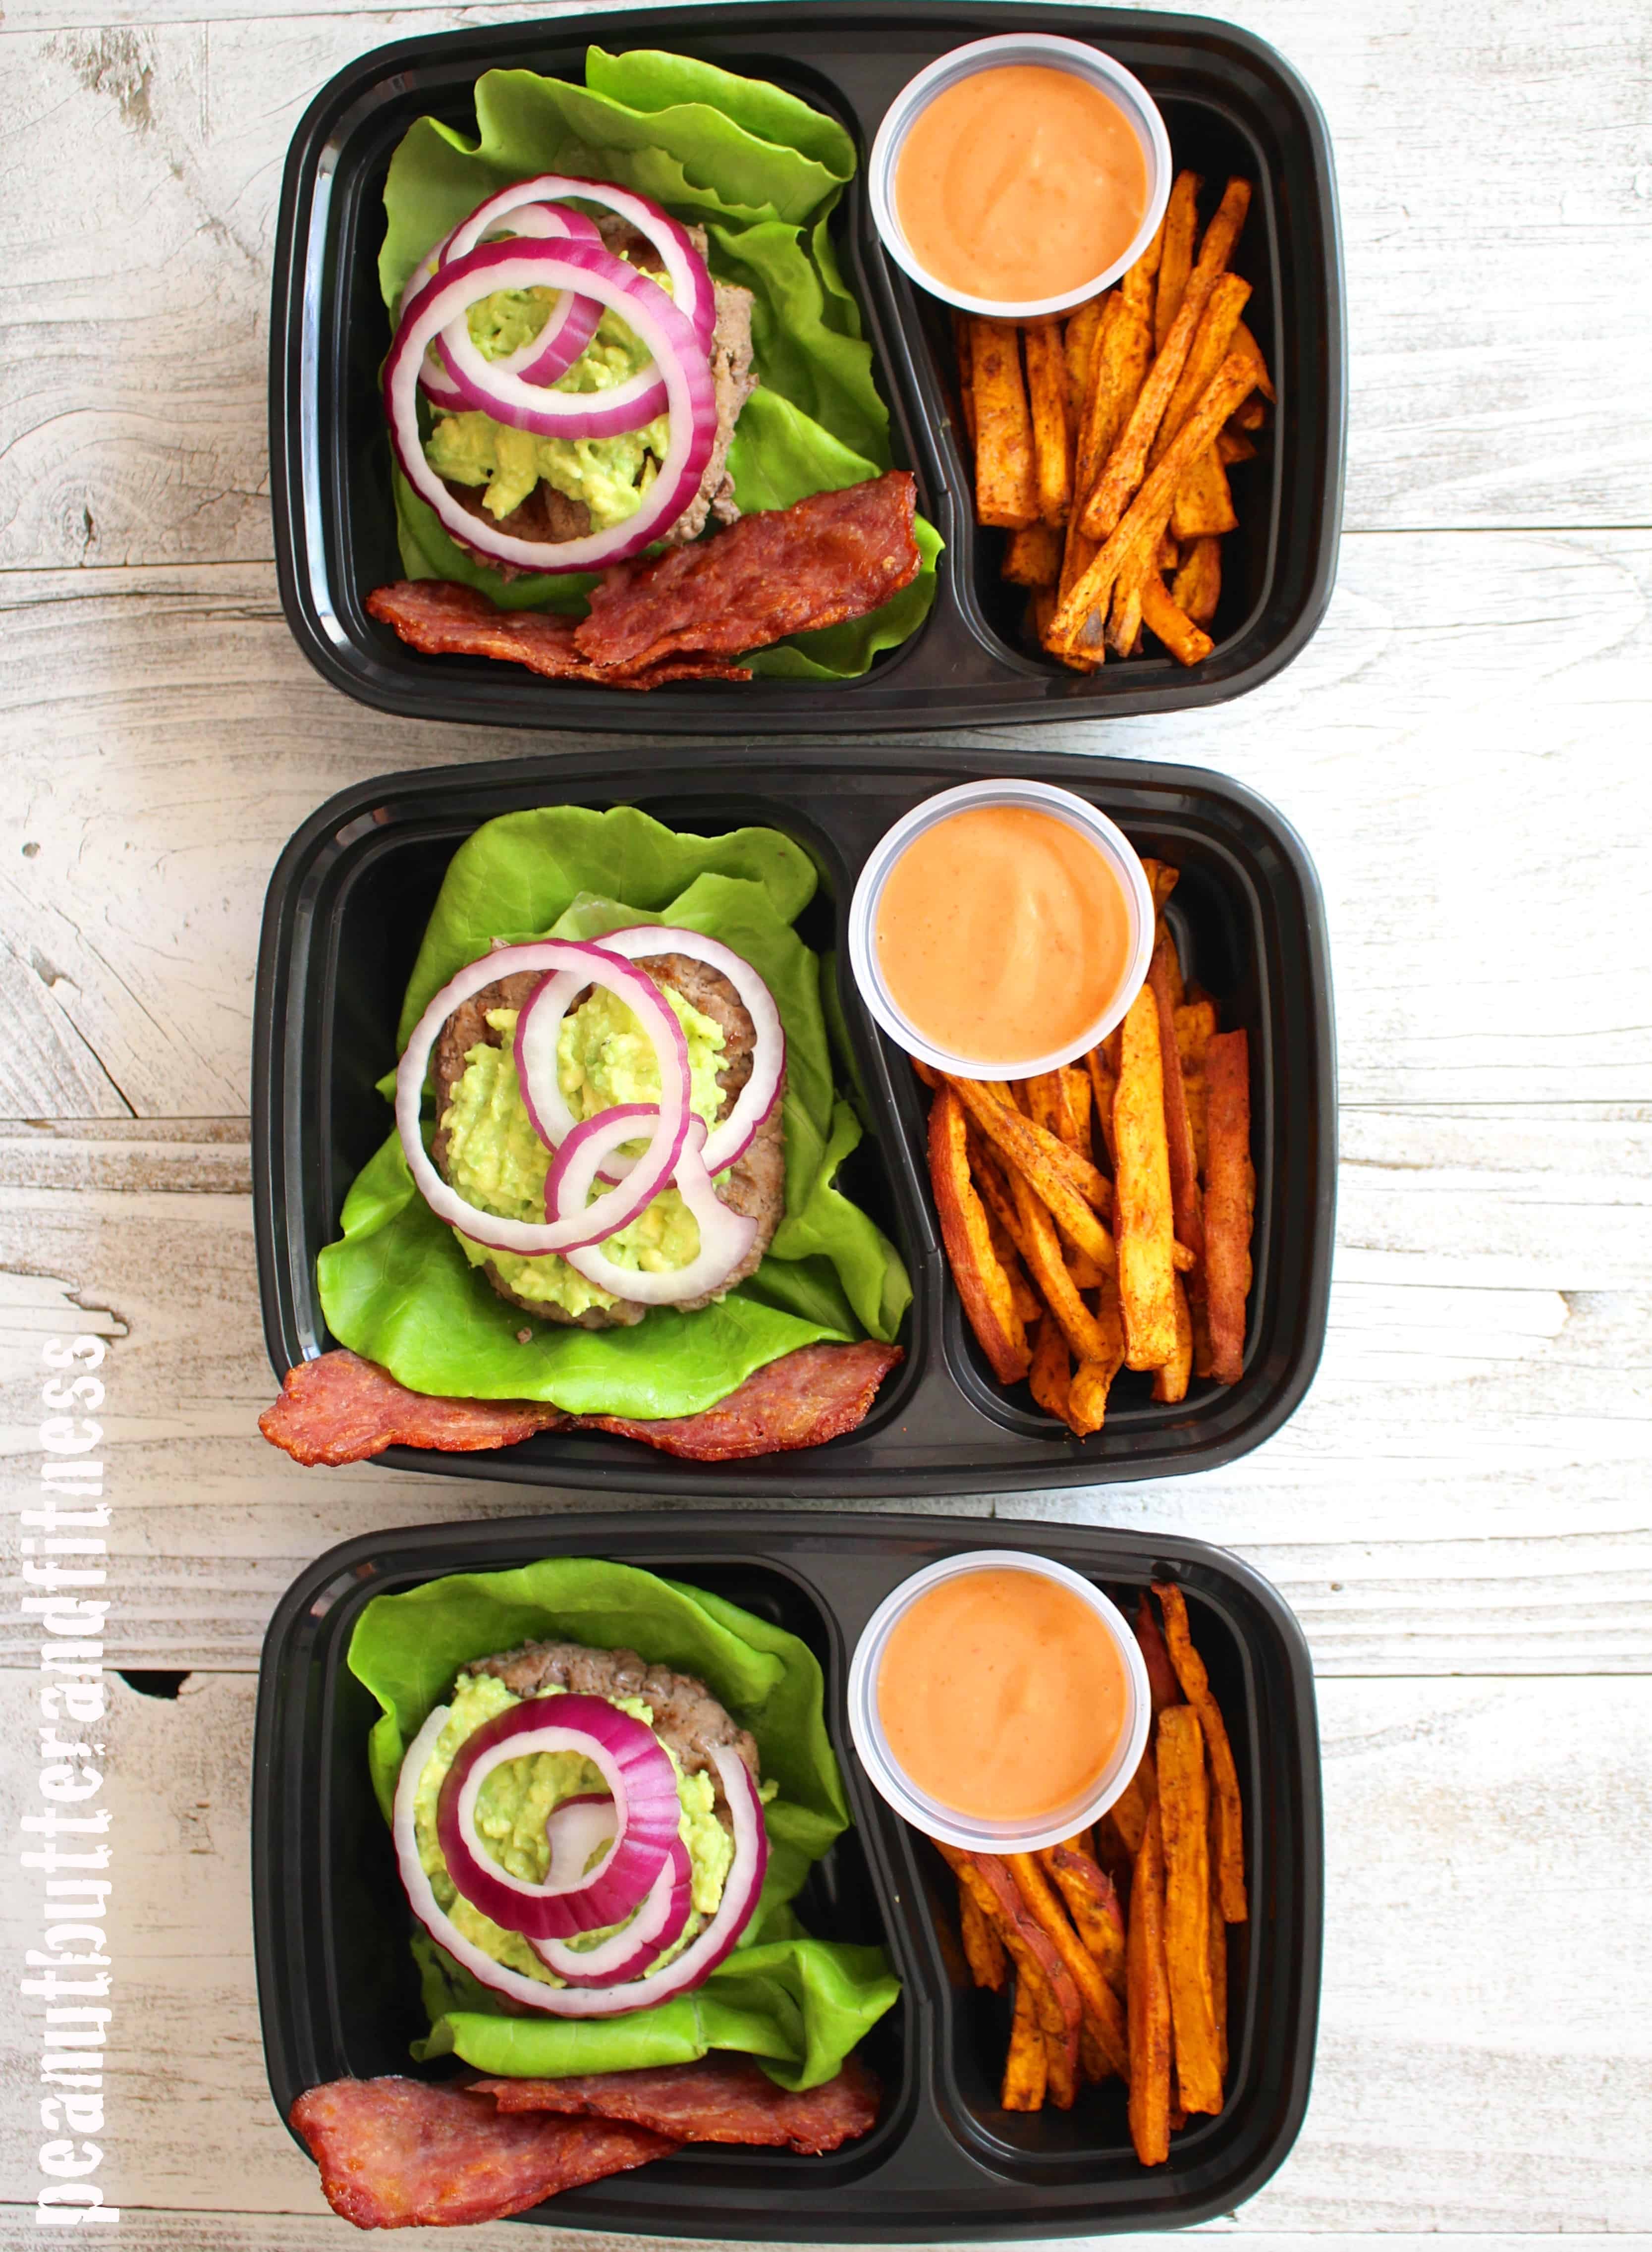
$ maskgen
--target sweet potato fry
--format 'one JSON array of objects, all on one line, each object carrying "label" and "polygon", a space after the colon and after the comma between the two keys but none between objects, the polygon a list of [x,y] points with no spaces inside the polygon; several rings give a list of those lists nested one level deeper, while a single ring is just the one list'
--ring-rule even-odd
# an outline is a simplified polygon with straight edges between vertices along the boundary
[{"label": "sweet potato fry", "polygon": [[975,1985],[993,1991],[1002,1991],[1007,1975],[1006,1956],[1001,1940],[968,1889],[959,1881],[960,1924],[963,1954]]},{"label": "sweet potato fry", "polygon": [[1183,611],[1197,624],[1207,627],[1214,618],[1219,599],[1221,582],[1220,541],[1216,536],[1204,536],[1190,544],[1177,571],[1172,587],[1173,598]]},{"label": "sweet potato fry", "polygon": [[[1101,474],[1082,507],[1081,527],[1091,538],[1107,539],[1122,520],[1148,468],[1148,455],[1166,409],[1183,373],[1196,331],[1217,279],[1225,270],[1249,205],[1249,184],[1231,179],[1188,279],[1176,316]],[[1188,459],[1213,441],[1215,432],[1255,380],[1253,365],[1241,354],[1245,384],[1197,446],[1189,449]],[[1183,434],[1174,434],[1163,458],[1170,460]]]},{"label": "sweet potato fry", "polygon": [[1039,2024],[1032,1982],[1019,1975],[1017,1980],[1010,2041],[1001,2091],[1001,2108],[1007,2111],[1035,2111],[1042,2109],[1047,2080],[1046,2050]]},{"label": "sweet potato fry", "polygon": [[1176,176],[1166,208],[1154,308],[1155,350],[1163,349],[1181,305],[1192,264],[1197,230],[1197,198],[1204,183],[1199,176],[1185,170]]},{"label": "sweet potato fry", "polygon": [[1079,2037],[1083,2011],[1076,1985],[1056,1949],[1026,1907],[1006,1864],[996,1856],[964,1852],[944,1843],[937,1847],[996,1931],[1017,1973],[1017,1980],[1027,1983],[1046,2045],[1050,2074],[1049,2094],[1062,2109],[1070,2106],[1077,2083]]},{"label": "sweet potato fry", "polygon": [[1226,1925],[1221,1901],[1218,1818],[1218,1803],[1214,1793],[1210,1794],[1210,1819],[1208,1828],[1209,1898],[1208,1931],[1210,1980],[1216,2029],[1218,2072],[1225,2084],[1228,2067]]},{"label": "sweet potato fry", "polygon": [[1237,528],[1238,520],[1226,474],[1212,443],[1190,462],[1176,491],[1170,521],[1178,539],[1193,540],[1202,537],[1221,535]]},{"label": "sweet potato fry", "polygon": [[1111,1273],[1102,1276],[1099,1288],[1097,1322],[1106,1345],[1102,1355],[1081,1359],[1072,1376],[1068,1400],[1068,1421],[1077,1435],[1086,1435],[1102,1428],[1111,1385],[1124,1363],[1125,1344],[1117,1276]]},{"label": "sweet potato fry", "polygon": [[[1254,388],[1262,401],[1271,404],[1276,400],[1276,393],[1260,345],[1247,324],[1241,321],[1235,332],[1234,344],[1248,358],[1254,371]],[[1247,422],[1244,427],[1253,427]]]},{"label": "sweet potato fry", "polygon": [[1196,665],[1210,654],[1214,645],[1211,637],[1180,608],[1156,571],[1142,580],[1140,594],[1140,622],[1158,638],[1170,655],[1183,666]]},{"label": "sweet potato fry", "polygon": [[1023,375],[1017,330],[1013,324],[971,317],[972,375],[975,415],[976,514],[981,524],[1014,530],[1034,523],[1038,518],[1031,421]]},{"label": "sweet potato fry", "polygon": [[1190,1705],[1177,1705],[1159,1716],[1156,1758],[1160,1790],[1159,1808],[1165,1857],[1165,1941],[1177,2089],[1181,2108],[1188,2112],[1215,2113],[1222,2108],[1222,2081],[1210,1977],[1209,1920],[1210,1912],[1209,1804],[1202,1734],[1197,1713]]},{"label": "sweet potato fry", "polygon": [[1007,582],[1032,588],[1055,586],[1060,572],[1063,548],[1062,533],[1046,523],[1041,522],[1012,532],[1006,543],[1000,574]]},{"label": "sweet potato fry", "polygon": [[1079,427],[1074,470],[1073,506],[1068,524],[1060,586],[1064,597],[1093,560],[1098,545],[1080,532],[1077,520],[1081,500],[1093,486],[1145,379],[1151,355],[1151,324],[1149,314],[1119,292],[1112,300],[1096,341],[1084,417]]},{"label": "sweet potato fry", "polygon": [[1115,1994],[1122,2000],[1126,1994],[1125,1927],[1115,1886],[1090,1852],[1069,1841],[1043,1851],[1039,1857],[1059,1891],[1080,1938]]},{"label": "sweet potato fry", "polygon": [[1060,1066],[1059,1074],[1061,1084],[1060,1117],[1056,1130],[1067,1145],[1088,1161],[1091,1149],[1092,1088],[1087,1073],[1082,1064]]},{"label": "sweet potato fry", "polygon": [[1250,1114],[1247,1038],[1243,1029],[1212,1036],[1206,1048],[1207,1123],[1204,1277],[1213,1374],[1219,1383],[1237,1383],[1243,1372],[1246,1300],[1252,1280],[1251,1243],[1256,1180],[1250,1154]]},{"label": "sweet potato fry", "polygon": [[1120,293],[1148,318],[1150,329],[1155,282],[1162,258],[1166,223],[1163,218],[1142,255],[1121,280]]},{"label": "sweet potato fry", "polygon": [[1204,1067],[1210,1039],[1218,1028],[1215,1004],[1205,999],[1185,1002],[1176,1010],[1177,1043],[1182,1064],[1185,1098],[1199,1175],[1203,1181],[1207,1174],[1207,1091]]},{"label": "sweet potato fry", "polygon": [[1155,1719],[1167,1707],[1183,1701],[1183,1692],[1149,1596],[1142,1590],[1132,1627],[1149,1679],[1152,1713]]},{"label": "sweet potato fry", "polygon": [[1113,292],[1087,300],[1069,312],[1063,332],[1063,354],[1065,365],[1070,427],[1076,438],[1088,392],[1090,371],[1096,338]]},{"label": "sweet potato fry", "polygon": [[1045,1414],[1065,1423],[1068,1419],[1068,1397],[1071,1378],[1070,1348],[1057,1317],[1047,1312],[1042,1315],[1035,1335],[1028,1381],[1034,1399]]},{"label": "sweet potato fry", "polygon": [[1162,914],[1179,880],[1179,870],[1172,865],[1150,856],[1143,856],[1142,863],[1151,896],[1156,917]]},{"label": "sweet potato fry", "polygon": [[928,1135],[929,1168],[942,1234],[954,1278],[968,1318],[1001,1383],[1015,1383],[1026,1375],[1031,1357],[1022,1319],[1016,1311],[1010,1282],[992,1248],[986,1214],[969,1175],[963,1108],[951,1086],[943,1086],[932,1101]]},{"label": "sweet potato fry", "polygon": [[1101,1324],[1085,1304],[1063,1261],[1059,1241],[1048,1208],[1025,1178],[1017,1172],[1012,1186],[1027,1243],[1028,1264],[1032,1279],[1079,1361],[1106,1363],[1110,1341]]},{"label": "sweet potato fry", "polygon": [[1150,466],[1159,460],[1225,360],[1252,292],[1250,284],[1232,273],[1224,273],[1215,280],[1191,343],[1185,365],[1167,404],[1148,457]]},{"label": "sweet potato fry", "polygon": [[1005,1857],[1024,1903],[1055,1947],[1079,1991],[1084,2014],[1095,2033],[1108,2068],[1123,2077],[1128,2075],[1128,2045],[1126,2017],[1118,1998],[1070,1922],[1036,1854],[1017,1852]]},{"label": "sweet potato fry", "polygon": [[[949,1081],[975,1123],[1010,1162],[1010,1166],[1038,1181],[1042,1170],[1104,1215],[1112,1213],[1113,1187],[1095,1165],[1003,1098],[990,1082],[961,1078]],[[1101,1254],[1101,1264],[1110,1264],[1109,1255]]]},{"label": "sweet potato fry", "polygon": [[1236,408],[1226,427],[1247,435],[1260,430],[1267,419],[1267,404],[1260,391],[1255,391]]},{"label": "sweet potato fry", "polygon": [[1156,1781],[1150,1752],[1145,1752],[1130,1782],[1109,1811],[1107,1818],[1132,1859],[1140,1850],[1149,1814],[1156,1795]]},{"label": "sweet potato fry", "polygon": [[[1252,383],[1252,372],[1239,354],[1232,354],[1154,470],[1149,473],[1087,568],[1064,598],[1051,628],[1051,638],[1064,649],[1091,650],[1094,618],[1129,561],[1154,548],[1168,521],[1187,465],[1212,443],[1216,434]],[[1082,637],[1079,629],[1090,622]]]},{"label": "sweet potato fry", "polygon": [[1173,1296],[1173,1221],[1156,1008],[1150,990],[1144,988],[1133,1002],[1124,1022],[1121,1073],[1114,1109],[1116,1167],[1117,1257],[1128,1365],[1135,1369],[1155,1369],[1171,1359],[1177,1347]]},{"label": "sweet potato fry", "polygon": [[1217,458],[1225,469],[1233,464],[1254,459],[1257,452],[1255,442],[1245,432],[1235,430],[1231,422],[1218,434],[1216,443]]},{"label": "sweet potato fry", "polygon": [[1180,1272],[1173,1279],[1177,1345],[1174,1357],[1155,1372],[1153,1394],[1156,1401],[1175,1405],[1186,1398],[1192,1369],[1194,1354],[1194,1329],[1189,1297]]},{"label": "sweet potato fry", "polygon": [[1185,1698],[1197,1713],[1208,1755],[1216,1804],[1214,1818],[1218,1841],[1218,1859],[1224,1919],[1228,1922],[1246,1922],[1247,1914],[1244,1873],[1242,1810],[1235,1762],[1221,1713],[1209,1683],[1207,1672],[1191,1640],[1184,1598],[1178,1586],[1154,1582],[1154,1591],[1161,1605],[1166,1644]]},{"label": "sweet potato fry", "polygon": [[1129,2056],[1128,2118],[1136,2156],[1144,2165],[1163,2163],[1169,2157],[1171,2067],[1171,2026],[1168,1969],[1164,1936],[1164,1864],[1161,1826],[1156,1806],[1148,1818],[1133,1871],[1127,1942],[1128,2015]]},{"label": "sweet potato fry", "polygon": [[1176,1240],[1197,1256],[1204,1249],[1204,1228],[1197,1164],[1177,1033],[1175,1000],[1171,987],[1170,967],[1176,959],[1176,943],[1169,926],[1161,921],[1156,934],[1148,981],[1156,1011],[1162,1063],[1163,1109]]},{"label": "sweet potato fry", "polygon": [[[1027,324],[1024,333],[1028,396],[1032,425],[1036,487],[1039,515],[1045,526],[1055,529],[1065,525],[1072,498],[1072,443],[1068,418],[1066,372],[1059,325],[1052,321]],[[1057,572],[1052,571],[1048,583],[1053,583]]]},{"label": "sweet potato fry", "polygon": [[1113,1108],[1116,1088],[1116,1078],[1100,1046],[1086,1053],[1085,1062],[1092,1084],[1095,1115],[1109,1164],[1115,1164],[1113,1119]]}]

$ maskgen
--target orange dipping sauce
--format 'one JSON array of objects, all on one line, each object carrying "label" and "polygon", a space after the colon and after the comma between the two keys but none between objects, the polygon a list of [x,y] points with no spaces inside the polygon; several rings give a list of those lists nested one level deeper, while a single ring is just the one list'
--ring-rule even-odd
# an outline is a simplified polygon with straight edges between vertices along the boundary
[{"label": "orange dipping sauce", "polygon": [[1100,1619],[1072,1589],[1037,1572],[990,1566],[941,1581],[923,1592],[898,1619],[885,1644],[876,1686],[878,1716],[892,1755],[913,1786],[941,1805],[978,1819],[1031,1823],[1054,1815],[1098,1786],[1125,1733],[1129,1689],[1124,1660]]},{"label": "orange dipping sauce", "polygon": [[1131,923],[1123,886],[1112,863],[1088,836],[1054,815],[1028,807],[983,804],[950,814],[915,836],[891,866],[877,900],[873,937],[878,966],[891,997],[915,1031],[944,1053],[987,1064],[1010,1066],[1038,1060],[1082,1039],[1121,984],[1131,961]]},{"label": "orange dipping sauce", "polygon": [[912,121],[893,167],[892,198],[901,230],[919,262],[939,283],[964,295],[1006,302],[1035,303],[1091,284],[1128,250],[1146,213],[1149,188],[1147,158],[1124,111],[1089,80],[1051,66],[1014,63],[980,70],[945,87]]}]

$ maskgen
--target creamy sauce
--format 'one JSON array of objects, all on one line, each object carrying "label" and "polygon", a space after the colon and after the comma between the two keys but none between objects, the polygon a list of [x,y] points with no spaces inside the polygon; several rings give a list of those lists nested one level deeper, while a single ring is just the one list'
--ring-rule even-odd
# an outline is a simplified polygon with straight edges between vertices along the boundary
[{"label": "creamy sauce", "polygon": [[1035,1060],[1082,1039],[1118,990],[1128,968],[1131,935],[1128,909],[1121,879],[1100,848],[1083,832],[1052,814],[1031,808],[987,805],[952,813],[918,835],[895,859],[878,899],[874,935],[878,964],[892,999],[917,1032],[946,1054],[1004,1067]]},{"label": "creamy sauce", "polygon": [[918,261],[934,279],[962,295],[1000,302],[1035,302],[1085,287],[1125,254],[1142,222],[1148,198],[1147,163],[1140,142],[1126,114],[1089,80],[1046,65],[1010,64],[978,71],[945,88],[913,120],[894,164],[893,198],[901,230]]},{"label": "creamy sauce", "polygon": [[1031,1822],[1057,1813],[1098,1784],[1125,1731],[1128,1691],[1124,1662],[1101,1621],[1072,1589],[1037,1573],[1010,1567],[985,1567],[940,1581],[920,1595],[898,1620],[885,1644],[877,1681],[878,1710],[891,1753],[913,1785],[940,1804],[978,1819]]}]

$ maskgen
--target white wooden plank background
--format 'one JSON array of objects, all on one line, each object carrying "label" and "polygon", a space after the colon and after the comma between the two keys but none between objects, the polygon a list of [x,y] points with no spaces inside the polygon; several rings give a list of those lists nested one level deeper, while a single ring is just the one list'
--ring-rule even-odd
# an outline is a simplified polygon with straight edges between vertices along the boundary
[{"label": "white wooden plank background", "polygon": [[[1321,1679],[1331,1875],[1323,2028],[1308,2128],[1276,2182],[1225,2225],[1262,2252],[1315,2235],[1350,2252],[1452,2231],[1470,2252],[1505,2252],[1535,2236],[1652,2243],[1652,10],[1642,1],[1225,0],[1303,69],[1335,135],[1347,241],[1353,414],[1342,577],[1325,629],[1280,682],[1224,712],[1064,731],[1062,743],[1218,765],[1274,798],[1307,838],[1325,885],[1336,976],[1343,1164],[1330,1337],[1315,1392],[1270,1447],[1211,1477],[997,1505],[1019,1513],[1152,1526],[1227,1542],[1267,1570],[1303,1618]],[[329,791],[385,768],[501,754],[500,736],[381,719],[323,689],[293,650],[274,593],[263,418],[270,242],[286,139],[316,88],[365,48],[414,31],[580,10],[252,0],[10,0],[0,19],[0,173],[9,220],[0,307],[0,1491],[13,1512],[33,1483],[40,1339],[85,1326],[108,1336],[115,1647],[123,1664],[188,1672],[176,1702],[119,1690],[108,1737],[119,1829],[119,2025],[106,2178],[135,2252],[302,2252],[349,2241],[275,2119],[262,2078],[247,1932],[246,1781],[257,1646],[271,1606],[302,1560],[371,1527],[542,1505],[455,1479],[296,1471],[255,1435],[271,1382],[256,1322],[245,1116],[253,951],[265,877],[285,837]],[[8,1977],[0,2029],[0,2242],[34,2242],[33,2047]],[[0,1641],[0,1741],[31,1729],[35,1709],[13,1578]],[[0,1892],[8,1963],[19,1961],[28,1883]]]}]

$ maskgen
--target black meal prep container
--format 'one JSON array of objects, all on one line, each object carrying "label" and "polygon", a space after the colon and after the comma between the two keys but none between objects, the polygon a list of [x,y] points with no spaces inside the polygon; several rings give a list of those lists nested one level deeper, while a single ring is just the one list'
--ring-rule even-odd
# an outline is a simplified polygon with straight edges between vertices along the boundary
[{"label": "black meal prep container", "polygon": [[[402,41],[365,55],[328,82],[297,127],[286,166],[275,248],[270,362],[272,495],[281,597],[298,643],[325,678],[365,703],[406,716],[533,727],[580,726],[649,733],[856,731],[1171,711],[1219,703],[1272,677],[1300,651],[1322,616],[1334,578],[1343,483],[1346,386],[1343,276],[1329,135],[1314,95],[1274,50],[1237,25],[1186,17],[1073,6],[952,4],[891,9],[881,0],[837,0],[825,6],[666,7],[465,29]],[[376,275],[388,160],[412,121],[429,112],[474,135],[473,82],[489,67],[520,67],[579,80],[588,41],[609,47],[668,47],[783,85],[842,120],[864,160],[836,220],[841,263],[860,304],[892,419],[895,460],[916,472],[920,507],[947,542],[927,624],[858,681],[670,685],[641,696],[539,678],[510,664],[417,655],[365,613],[365,594],[400,574],[378,371],[391,337]],[[1024,595],[998,577],[1003,534],[975,528],[969,471],[954,423],[955,384],[948,315],[885,254],[864,193],[864,155],[893,96],[928,61],[962,43],[1014,26],[1091,39],[1140,76],[1162,107],[1176,159],[1214,182],[1242,172],[1257,191],[1234,266],[1254,287],[1246,316],[1274,375],[1280,400],[1255,461],[1232,472],[1240,529],[1224,542],[1225,583],[1212,656],[1189,671],[1163,655],[1076,675],[1023,643]]]},{"label": "black meal prep container", "polygon": [[[828,1727],[843,1767],[854,1825],[819,1866],[798,1905],[818,1936],[885,1943],[903,1983],[903,1998],[862,2047],[885,2084],[883,2111],[872,2133],[825,2158],[705,2147],[555,2198],[521,2220],[662,2236],[866,2242],[1071,2235],[1197,2223],[1233,2208],[1275,2172],[1299,2131],[1308,2101],[1318,2005],[1323,1879],[1320,1773],[1310,1659],[1299,1627],[1275,1590],[1239,1560],[1201,1543],[1080,1526],[843,1514],[705,1512],[553,1516],[378,1533],[339,1546],[304,1569],[274,1611],[261,1664],[253,1771],[253,1901],[260,2004],[269,2084],[283,2119],[302,2090],[333,2078],[412,2072],[406,2045],[426,2028],[406,1938],[412,1926],[368,1776],[364,1746],[378,1706],[344,1664],[351,1630],[367,1600],[454,1572],[505,1567],[551,1554],[609,1556],[714,1590],[801,1636],[823,1664]],[[1232,1739],[1245,1809],[1249,1922],[1229,1928],[1232,2065],[1224,2112],[1176,2133],[1164,2166],[1142,2168],[1131,2151],[1120,2082],[1085,2089],[1071,2113],[1003,2114],[996,2101],[1009,2024],[1006,2000],[970,1988],[956,1949],[954,1889],[940,1855],[877,1797],[851,1751],[844,1700],[849,1657],[871,1611],[899,1581],[935,1560],[986,1544],[1056,1557],[1129,1602],[1154,1578],[1178,1581]]]},{"label": "black meal prep container", "polygon": [[[399,1004],[421,934],[452,851],[480,824],[508,811],[552,803],[635,803],[671,827],[716,833],[749,822],[785,830],[816,860],[822,888],[798,926],[812,947],[835,956],[850,1056],[839,1083],[856,1082],[868,1135],[839,1178],[900,1247],[915,1289],[902,1340],[907,1352],[859,1429],[818,1449],[707,1468],[600,1433],[547,1432],[497,1452],[454,1455],[394,1447],[380,1461],[450,1475],[684,1497],[718,1485],[746,1501],[761,1498],[927,1495],[1088,1484],[1218,1467],[1276,1431],[1302,1398],[1319,1360],[1326,1320],[1335,1200],[1335,1065],[1328,949],[1318,883],[1303,846],[1276,811],[1234,782],[1196,768],[1055,753],[798,747],[781,760],[760,747],[703,753],[681,764],[658,747],[417,772],[370,781],[335,797],[298,831],[276,865],[267,899],[255,997],[253,1129],[257,1252],[266,1337],[278,1373],[329,1346],[315,1274],[355,1173],[391,1129],[391,1112],[374,1083],[393,1066]],[[1000,1387],[965,1323],[938,1238],[924,1155],[926,1097],[906,1057],[878,1032],[847,970],[843,925],[856,876],[876,840],[913,804],[944,788],[987,776],[1025,775],[1063,785],[1100,803],[1142,850],[1181,868],[1169,911],[1187,968],[1220,1003],[1224,1026],[1249,1032],[1257,1200],[1246,1373],[1228,1389],[1197,1380],[1182,1406],[1156,1405],[1147,1376],[1120,1375],[1102,1432],[1080,1442],[1036,1408],[1026,1387]]]}]

